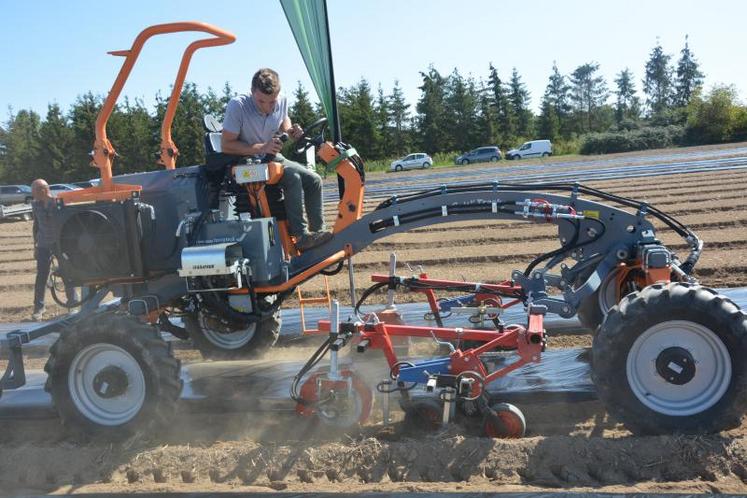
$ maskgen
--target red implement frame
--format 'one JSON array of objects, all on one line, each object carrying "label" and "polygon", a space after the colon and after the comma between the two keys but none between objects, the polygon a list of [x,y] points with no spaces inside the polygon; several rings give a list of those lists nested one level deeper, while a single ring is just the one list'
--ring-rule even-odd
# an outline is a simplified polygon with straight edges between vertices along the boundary
[{"label": "red implement frame", "polygon": [[215,37],[194,41],[188,46],[183,55],[168,104],[161,131],[161,150],[159,163],[168,169],[174,169],[178,151],[171,137],[171,127],[190,60],[195,51],[204,47],[226,45],[235,41],[235,35],[216,27],[205,23],[195,22],[179,22],[152,26],[144,30],[138,35],[130,49],[108,52],[112,55],[126,57],[122,67],[97,118],[95,129],[96,139],[94,144],[92,165],[100,170],[101,185],[80,190],[60,193],[58,197],[66,204],[104,200],[126,200],[142,189],[140,185],[114,184],[112,176],[112,165],[116,152],[106,134],[106,125],[124,85],[127,80],[145,42],[150,38],[157,35],[180,32],[202,32],[210,34]]},{"label": "red implement frame", "polygon": [[[522,291],[521,286],[514,284],[511,280],[504,281],[494,284],[476,283],[459,281],[441,280],[428,278],[427,273],[421,273],[418,278],[419,282],[427,284],[427,288],[410,288],[411,291],[419,292],[425,294],[431,311],[435,316],[439,312],[438,299],[435,292],[438,288],[447,289],[457,287],[469,288],[475,293],[477,302],[489,301],[493,300],[491,306],[506,309],[522,302],[520,298]],[[390,276],[383,274],[375,274],[371,276],[371,281],[379,283],[385,283],[390,281]],[[502,302],[501,297],[514,298],[506,303]],[[465,290],[465,292],[470,292],[470,290]]]},{"label": "red implement frame", "polygon": [[[354,340],[359,345],[365,345],[365,349],[377,349],[383,351],[393,375],[397,373],[398,365],[402,364],[396,354],[392,341],[392,337],[410,337],[435,338],[446,341],[470,341],[483,342],[481,346],[462,351],[457,349],[450,354],[450,362],[449,373],[453,375],[468,372],[477,372],[482,378],[482,386],[486,385],[530,362],[539,362],[544,344],[543,314],[530,312],[527,327],[512,325],[500,331],[473,329],[424,327],[420,326],[394,325],[381,322],[374,324],[357,324],[356,329],[357,334]],[[515,348],[519,356],[517,360],[496,371],[488,372],[480,358],[482,354],[495,350],[497,348]],[[319,332],[330,333],[330,322],[326,320],[319,320]]]}]

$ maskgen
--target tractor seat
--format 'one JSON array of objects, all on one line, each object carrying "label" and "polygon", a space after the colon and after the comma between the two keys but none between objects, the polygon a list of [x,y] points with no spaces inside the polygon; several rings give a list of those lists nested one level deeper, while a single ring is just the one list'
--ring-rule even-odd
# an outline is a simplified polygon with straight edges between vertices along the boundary
[{"label": "tractor seat", "polygon": [[222,125],[213,115],[205,115],[203,121],[206,132],[204,136],[204,142],[206,166],[209,173],[218,175],[223,172],[225,167],[241,162],[244,158],[240,156],[222,153],[221,141],[222,133]]}]

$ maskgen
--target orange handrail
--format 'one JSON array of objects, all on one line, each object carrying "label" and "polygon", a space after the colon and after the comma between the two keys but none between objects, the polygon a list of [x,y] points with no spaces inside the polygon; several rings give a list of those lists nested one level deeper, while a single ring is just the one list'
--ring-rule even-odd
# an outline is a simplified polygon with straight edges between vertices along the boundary
[{"label": "orange handrail", "polygon": [[[113,189],[112,170],[112,162],[115,155],[115,151],[106,134],[106,125],[116,102],[145,42],[155,35],[171,33],[193,31],[209,33],[217,37],[193,42],[184,53],[164,121],[166,128],[165,134],[162,126],[162,150],[165,136],[167,141],[166,148],[173,146],[170,135],[170,127],[186,72],[191,56],[196,50],[205,46],[225,45],[236,40],[234,35],[219,28],[205,23],[195,22],[178,22],[151,26],[142,31],[137,37],[129,50],[113,51],[108,53],[112,55],[126,57],[122,67],[97,118],[95,131],[96,137],[93,153],[93,165],[99,168],[103,187],[107,190]],[[169,167],[169,162],[165,162],[164,166]]]}]

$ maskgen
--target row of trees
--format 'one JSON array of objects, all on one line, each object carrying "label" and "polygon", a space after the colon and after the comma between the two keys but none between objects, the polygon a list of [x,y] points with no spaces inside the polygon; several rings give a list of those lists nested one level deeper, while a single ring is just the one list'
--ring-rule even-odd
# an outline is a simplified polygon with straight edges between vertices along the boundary
[{"label": "row of trees", "polygon": [[[740,120],[735,91],[724,87],[706,99],[728,100],[732,109],[728,133],[703,123],[710,105],[696,107],[692,102],[705,102],[700,92],[704,77],[686,39],[676,64],[672,55],[666,54],[658,42],[649,54],[642,83],[643,94],[639,95],[632,72],[627,67],[617,74],[611,92],[596,62],[586,63],[564,75],[554,63],[536,117],[531,109],[531,96],[516,67],[504,81],[495,66],[490,63],[484,78],[463,75],[456,69],[444,76],[432,66],[421,73],[420,97],[414,107],[407,103],[402,89],[397,82],[388,94],[379,86],[375,92],[366,79],[337,91],[343,138],[354,145],[369,160],[392,158],[417,149],[430,153],[464,151],[480,145],[497,144],[504,150],[526,139],[547,138],[557,143],[579,143],[579,137],[633,130],[643,127],[677,125],[688,128],[686,135],[690,142],[724,141],[736,137]],[[0,127],[0,182],[26,182],[35,177],[45,177],[52,181],[73,181],[95,176],[89,165],[89,152],[94,139],[94,124],[103,98],[87,92],[76,100],[66,113],[56,104],[49,105],[45,119],[29,109],[11,113],[8,121]],[[109,122],[108,134],[118,153],[115,166],[117,174],[155,168],[155,155],[159,146],[159,130],[169,99],[158,93],[152,111],[139,100],[126,100],[117,106]],[[235,94],[227,83],[220,93],[209,89],[202,94],[193,83],[186,83],[171,133],[180,150],[179,165],[198,164],[204,160],[202,117],[205,113],[222,116],[226,103]],[[308,125],[321,115],[320,107],[312,101],[300,82],[292,92],[290,113],[293,121]]]}]

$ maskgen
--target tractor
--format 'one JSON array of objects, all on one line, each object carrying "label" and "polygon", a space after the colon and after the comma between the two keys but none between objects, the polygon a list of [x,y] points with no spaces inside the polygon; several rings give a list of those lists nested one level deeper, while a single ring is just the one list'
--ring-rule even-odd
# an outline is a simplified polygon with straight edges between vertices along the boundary
[{"label": "tractor", "polygon": [[[129,50],[111,52],[126,59],[97,119],[93,163],[100,171],[101,185],[58,195],[56,220],[58,273],[66,284],[88,289],[80,310],[34,330],[12,332],[1,344],[9,362],[0,389],[17,388],[25,382],[22,345],[51,331],[60,333],[46,366],[48,390],[64,424],[83,431],[114,438],[170,420],[181,389],[180,368],[161,332],[192,340],[207,357],[223,359],[260,355],[275,344],[281,327],[280,307],[297,286],[319,274],[338,272],[351,257],[382,237],[433,224],[471,220],[504,220],[556,224],[559,246],[497,284],[452,282],[416,277],[379,276],[374,286],[424,291],[437,318],[435,290],[463,292],[491,308],[494,319],[505,306],[524,306],[528,323],[508,326],[497,320],[492,330],[390,325],[369,314],[344,322],[335,317],[319,326],[329,337],[296,378],[291,393],[300,413],[340,426],[365,421],[372,395],[352,368],[338,368],[337,352],[347,345],[384,351],[392,379],[391,391],[402,392],[404,409],[432,421],[457,406],[485,416],[488,435],[520,435],[522,419],[514,408],[487,397],[485,385],[525,364],[540,361],[548,336],[543,325],[544,315],[577,316],[594,333],[592,370],[599,397],[609,411],[638,433],[717,431],[737,425],[747,402],[747,320],[735,303],[698,284],[691,275],[704,246],[695,233],[674,218],[645,203],[575,183],[482,183],[453,185],[391,197],[364,215],[365,167],[360,155],[349,143],[326,139],[327,118],[310,125],[296,145],[300,151],[313,147],[319,160],[338,174],[340,195],[331,241],[301,254],[288,233],[281,189],[282,163],[227,155],[220,152],[219,123],[206,119],[206,164],[176,168],[179,151],[169,132],[190,59],[198,48],[230,44],[236,37],[216,27],[192,21],[153,26],[140,33]],[[184,53],[161,128],[160,171],[112,176],[115,151],[106,134],[106,123],[144,43],[153,36],[188,30],[212,35],[189,45]],[[390,340],[396,336],[432,337],[453,347],[447,356],[423,362],[397,358]],[[684,238],[688,252],[682,259],[656,239],[653,218]],[[518,354],[514,362],[491,371],[491,358],[499,350]],[[424,386],[431,399],[418,400],[410,394],[415,385]],[[312,370],[327,352],[335,353],[328,369]]]}]

